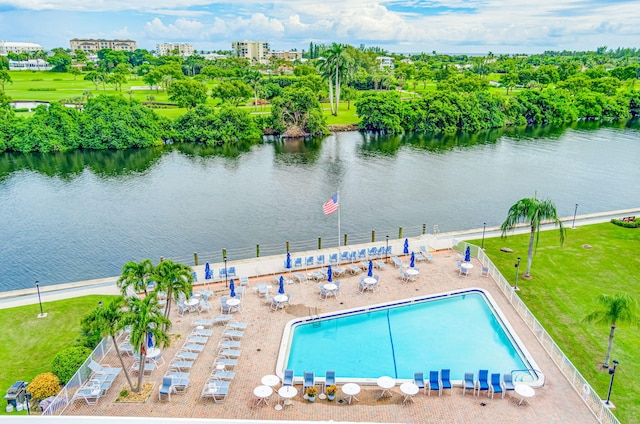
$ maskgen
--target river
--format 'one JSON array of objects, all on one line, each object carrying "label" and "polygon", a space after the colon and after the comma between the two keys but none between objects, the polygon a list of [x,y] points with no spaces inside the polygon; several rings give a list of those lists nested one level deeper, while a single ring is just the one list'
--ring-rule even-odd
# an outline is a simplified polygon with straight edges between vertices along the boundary
[{"label": "river", "polygon": [[259,243],[263,254],[285,251],[285,241],[291,241],[293,251],[317,247],[317,239],[322,236],[324,247],[337,245],[337,214],[324,216],[321,205],[339,189],[341,232],[349,234],[349,243],[368,241],[374,229],[379,240],[398,236],[398,227],[404,227],[404,235],[418,235],[424,223],[430,233],[436,224],[441,232],[501,224],[511,204],[523,197],[537,196],[555,201],[560,217],[573,215],[576,203],[580,214],[636,207],[640,198],[640,125],[638,120],[611,125],[581,123],[566,127],[543,127],[520,130],[500,130],[461,136],[377,136],[348,132],[306,141],[272,141],[249,147],[219,149],[188,145],[142,150],[33,155],[3,154],[0,158],[0,291],[34,287],[35,280],[46,285],[118,275],[124,262],[151,258],[156,263],[161,256],[193,265],[193,252],[198,252],[201,261],[221,261],[221,248],[228,248],[229,260],[253,256]]}]

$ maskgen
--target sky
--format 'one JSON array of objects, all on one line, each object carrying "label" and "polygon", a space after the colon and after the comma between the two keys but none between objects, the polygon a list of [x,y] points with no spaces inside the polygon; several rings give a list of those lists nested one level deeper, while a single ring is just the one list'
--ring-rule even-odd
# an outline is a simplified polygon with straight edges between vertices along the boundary
[{"label": "sky", "polygon": [[0,40],[36,42],[49,50],[55,47],[70,48],[69,40],[73,38],[121,38],[136,40],[138,48],[154,50],[159,42],[191,42],[198,51],[230,50],[232,41],[252,40],[270,42],[272,50],[309,50],[309,42],[329,44],[335,42],[353,45],[377,46],[396,53],[464,53],[487,54],[541,53],[546,50],[594,50],[598,47],[640,47],[640,7],[637,0],[408,0],[280,0],[272,1],[232,0],[0,0]]}]

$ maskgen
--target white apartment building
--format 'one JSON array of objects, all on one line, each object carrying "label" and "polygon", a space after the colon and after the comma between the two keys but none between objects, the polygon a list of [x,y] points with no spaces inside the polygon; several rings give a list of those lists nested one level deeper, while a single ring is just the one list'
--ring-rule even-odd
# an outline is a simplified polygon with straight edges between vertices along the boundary
[{"label": "white apartment building", "polygon": [[302,52],[300,51],[271,51],[271,56],[279,59],[283,59],[289,61],[302,60]]},{"label": "white apartment building", "polygon": [[116,39],[112,40],[104,39],[79,39],[75,38],[70,41],[70,47],[72,51],[80,50],[86,53],[93,52],[98,52],[99,50],[106,49],[128,51],[134,51],[138,48],[136,42],[132,40],[122,40]]},{"label": "white apartment building", "polygon": [[159,43],[156,50],[158,56],[173,55],[176,51],[179,56],[186,57],[192,56],[195,52],[193,44],[187,43],[170,43]]},{"label": "white apartment building", "polygon": [[386,68],[390,69],[394,69],[393,57],[383,56],[379,56],[375,58],[378,63],[380,69],[383,70]]},{"label": "white apartment building", "polygon": [[256,62],[267,64],[271,55],[270,47],[268,42],[256,41],[245,41],[232,42],[232,49],[234,52],[236,57],[249,59]]},{"label": "white apartment building", "polygon": [[0,41],[0,55],[6,56],[10,53],[14,53],[18,54],[23,53],[28,53],[36,51],[44,51],[44,48],[40,44],[28,42],[18,42],[4,41]]}]

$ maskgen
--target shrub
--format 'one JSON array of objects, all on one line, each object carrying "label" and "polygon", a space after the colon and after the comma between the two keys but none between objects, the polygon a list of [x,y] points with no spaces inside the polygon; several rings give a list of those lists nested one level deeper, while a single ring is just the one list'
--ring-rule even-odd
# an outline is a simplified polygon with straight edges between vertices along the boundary
[{"label": "shrub", "polygon": [[58,90],[56,88],[44,87],[40,88],[36,87],[31,87],[27,89],[29,90],[27,91],[54,91]]},{"label": "shrub", "polygon": [[627,228],[639,228],[640,226],[640,219],[636,219],[632,221],[626,221],[615,219],[611,219],[611,223],[612,223],[619,226]]},{"label": "shrub", "polygon": [[32,394],[32,401],[39,402],[48,397],[57,395],[61,387],[59,378],[51,372],[48,372],[37,375],[28,385],[26,391]]},{"label": "shrub", "polygon": [[79,346],[66,348],[57,353],[52,362],[52,371],[60,380],[61,384],[66,384],[69,380],[76,372],[91,353],[91,350],[85,347]]}]

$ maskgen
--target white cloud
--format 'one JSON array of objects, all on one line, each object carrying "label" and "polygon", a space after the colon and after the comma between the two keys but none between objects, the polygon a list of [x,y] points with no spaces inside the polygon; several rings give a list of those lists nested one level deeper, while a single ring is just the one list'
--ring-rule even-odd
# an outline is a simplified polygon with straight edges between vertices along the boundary
[{"label": "white cloud", "polygon": [[144,29],[147,36],[151,38],[167,39],[179,39],[200,38],[204,27],[203,23],[198,21],[181,18],[176,19],[175,23],[171,24],[165,25],[160,18],[155,18],[151,21],[146,23]]}]

